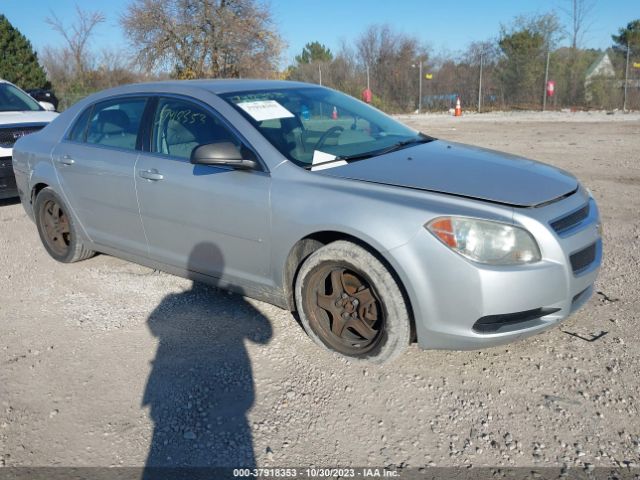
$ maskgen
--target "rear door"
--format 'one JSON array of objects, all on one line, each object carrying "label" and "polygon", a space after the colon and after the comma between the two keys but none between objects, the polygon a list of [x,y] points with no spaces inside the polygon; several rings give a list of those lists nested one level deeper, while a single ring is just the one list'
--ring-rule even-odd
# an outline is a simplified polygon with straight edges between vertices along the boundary
[{"label": "rear door", "polygon": [[157,101],[157,106],[151,124],[148,151],[141,154],[136,169],[136,182],[142,219],[149,244],[150,257],[163,263],[224,279],[238,285],[256,286],[271,282],[267,280],[270,261],[270,216],[269,199],[270,177],[266,171],[241,171],[223,167],[190,164],[191,151],[199,145],[220,142],[231,142],[248,155],[253,155],[241,140],[214,111],[205,105],[190,99],[161,97]]},{"label": "rear door", "polygon": [[147,255],[148,251],[137,203],[134,178],[135,164],[139,154],[138,147],[140,143],[138,135],[147,99],[143,97],[120,97],[95,104],[80,115],[66,139],[56,146],[52,156],[62,187],[71,207],[79,219],[90,238],[95,243],[138,255]]}]

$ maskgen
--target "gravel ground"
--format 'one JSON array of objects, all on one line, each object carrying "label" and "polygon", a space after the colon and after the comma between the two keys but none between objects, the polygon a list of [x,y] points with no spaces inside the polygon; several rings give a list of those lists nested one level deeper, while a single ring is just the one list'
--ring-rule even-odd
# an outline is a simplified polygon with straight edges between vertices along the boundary
[{"label": "gravel ground", "polygon": [[34,227],[18,203],[2,202],[0,211],[0,465],[21,466],[198,465],[239,464],[265,466],[425,465],[620,467],[640,464],[639,369],[640,257],[640,115],[531,113],[471,115],[456,119],[445,115],[405,116],[402,120],[435,136],[529,156],[574,172],[595,193],[604,220],[605,258],[596,293],[586,307],[553,331],[509,346],[473,352],[420,351],[414,344],[397,362],[378,368],[337,359],[315,347],[287,311],[102,255],[74,265],[59,265],[45,254]]}]

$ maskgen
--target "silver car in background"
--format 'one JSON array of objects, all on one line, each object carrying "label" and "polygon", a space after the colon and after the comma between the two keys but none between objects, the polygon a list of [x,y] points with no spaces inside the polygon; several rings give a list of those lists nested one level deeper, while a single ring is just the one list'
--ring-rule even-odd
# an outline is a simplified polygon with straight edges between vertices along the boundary
[{"label": "silver car in background", "polygon": [[13,84],[0,78],[0,199],[18,197],[12,165],[12,148],[17,139],[41,129],[58,114],[44,108],[54,109],[51,104],[40,103]]},{"label": "silver car in background", "polygon": [[422,348],[475,349],[509,342],[550,329],[584,304],[591,295],[602,257],[599,216],[595,201],[571,174],[532,160],[440,140],[415,131],[352,97],[314,85],[281,81],[207,80],[127,85],[96,94],[66,110],[44,130],[17,141],[14,152],[14,170],[23,206],[36,224],[45,249],[58,261],[71,262],[102,252],[227,289],[295,311],[309,336],[318,344],[346,356],[381,363],[398,356],[414,338]]}]

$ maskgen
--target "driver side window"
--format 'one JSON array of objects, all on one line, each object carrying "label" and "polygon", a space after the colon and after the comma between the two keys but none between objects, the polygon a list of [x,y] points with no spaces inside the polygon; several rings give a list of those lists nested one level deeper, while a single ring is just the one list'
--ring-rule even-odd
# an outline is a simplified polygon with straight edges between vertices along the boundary
[{"label": "driver side window", "polygon": [[204,109],[193,103],[179,99],[167,98],[160,98],[154,116],[152,131],[152,152],[173,157],[189,160],[193,150],[200,145],[223,142],[230,142],[240,149],[241,143],[234,134],[229,131],[221,122]]}]

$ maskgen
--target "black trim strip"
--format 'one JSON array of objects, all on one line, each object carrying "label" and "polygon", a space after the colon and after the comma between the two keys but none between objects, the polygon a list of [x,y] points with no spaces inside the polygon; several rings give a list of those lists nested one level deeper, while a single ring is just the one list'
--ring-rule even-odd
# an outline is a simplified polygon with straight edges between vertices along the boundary
[{"label": "black trim strip", "polygon": [[494,333],[502,327],[531,321],[556,312],[560,310],[560,308],[540,308],[519,312],[505,314],[491,315],[482,317],[473,325],[473,330],[479,333]]}]

